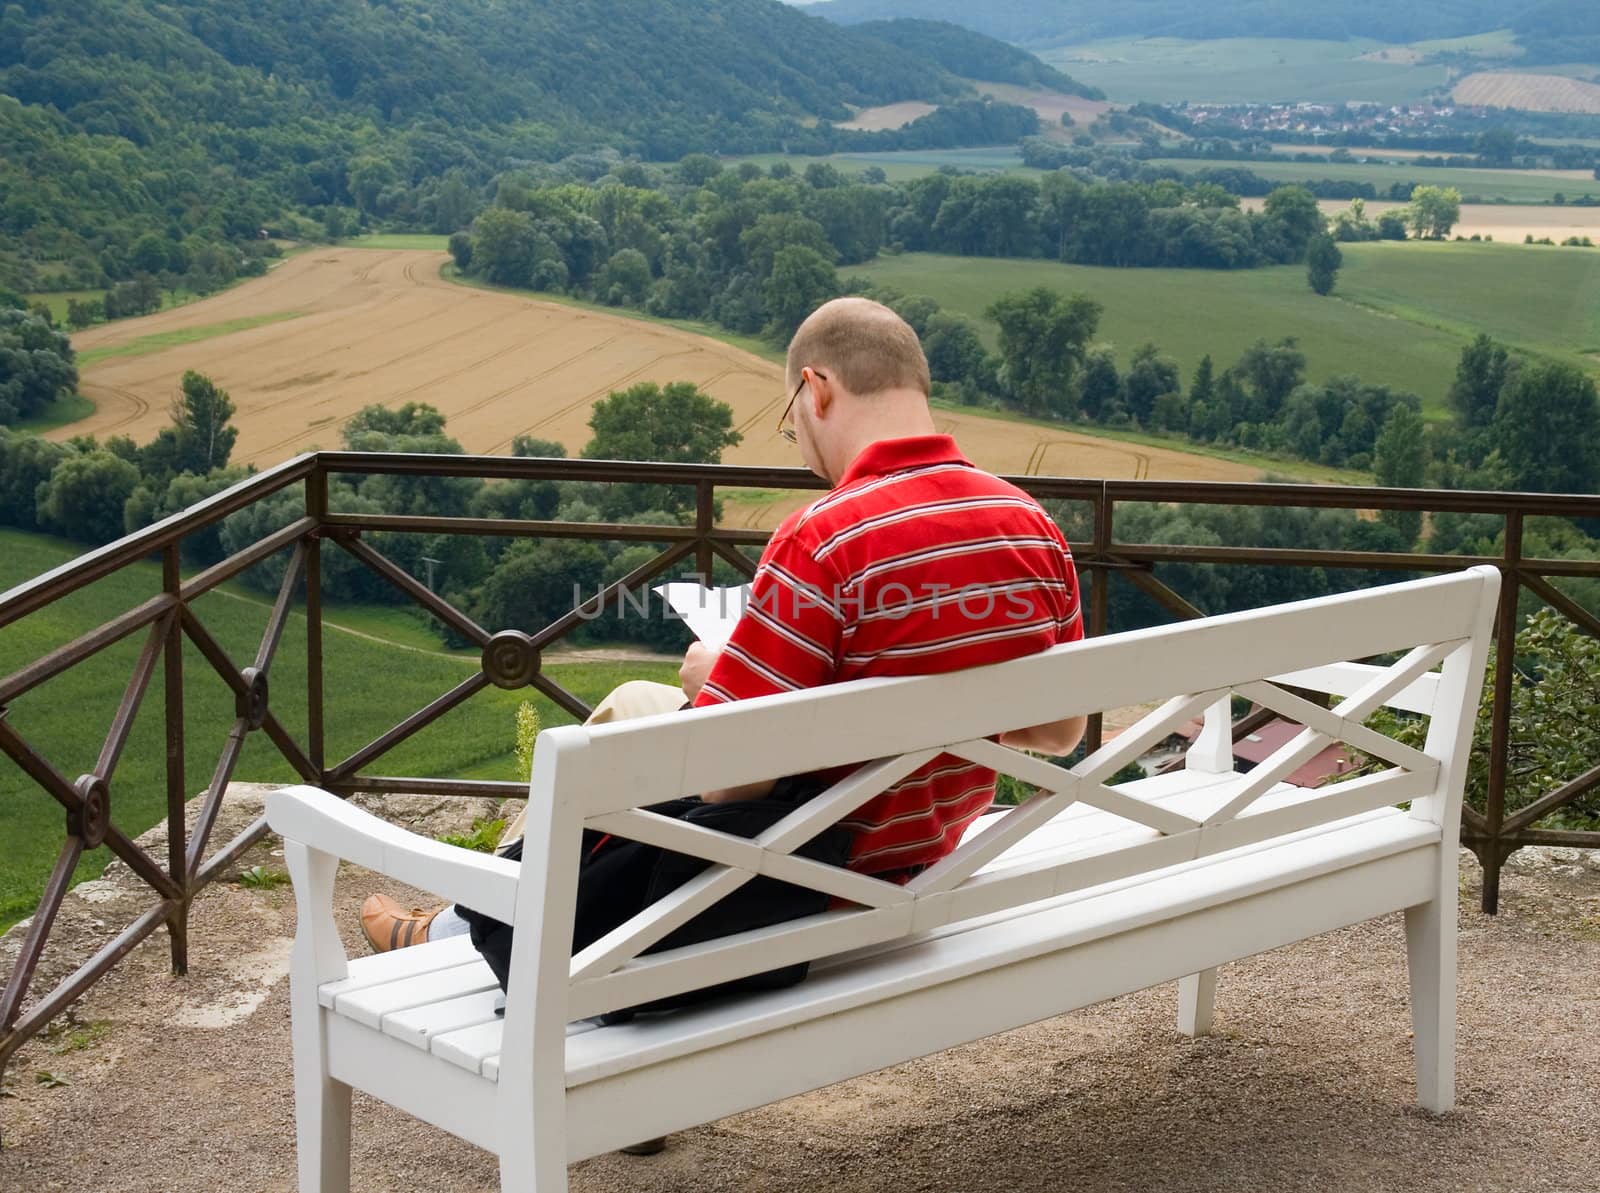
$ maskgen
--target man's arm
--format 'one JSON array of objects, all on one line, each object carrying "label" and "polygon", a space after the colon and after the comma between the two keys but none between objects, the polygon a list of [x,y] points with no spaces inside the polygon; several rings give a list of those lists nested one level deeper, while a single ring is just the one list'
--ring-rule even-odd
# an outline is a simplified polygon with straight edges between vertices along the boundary
[{"label": "man's arm", "polygon": [[1056,757],[1068,755],[1080,742],[1086,729],[1087,717],[1081,715],[1056,721],[1003,733],[999,739],[1000,744],[1012,748],[1032,751]]},{"label": "man's arm", "polygon": [[[679,672],[681,685],[690,702],[696,700],[720,653],[696,640],[689,646]],[[763,798],[773,789],[775,779],[703,793],[701,798],[710,804]]]}]

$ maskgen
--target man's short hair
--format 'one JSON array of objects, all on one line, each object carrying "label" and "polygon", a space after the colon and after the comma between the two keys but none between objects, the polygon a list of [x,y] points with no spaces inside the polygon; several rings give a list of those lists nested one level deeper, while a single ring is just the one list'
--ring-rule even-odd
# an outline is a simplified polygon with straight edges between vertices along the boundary
[{"label": "man's short hair", "polygon": [[916,333],[897,313],[880,303],[857,296],[832,300],[817,309],[800,325],[788,348],[786,374],[791,388],[799,383],[801,368],[811,367],[832,375],[846,390],[859,395],[869,395],[892,389],[909,388],[927,395],[930,389],[930,369]]}]

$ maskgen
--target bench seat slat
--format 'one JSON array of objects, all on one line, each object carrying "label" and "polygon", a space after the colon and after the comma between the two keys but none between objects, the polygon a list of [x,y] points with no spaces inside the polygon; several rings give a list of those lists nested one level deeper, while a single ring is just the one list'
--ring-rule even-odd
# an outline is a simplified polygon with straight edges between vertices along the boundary
[{"label": "bench seat slat", "polygon": [[382,1017],[383,1033],[427,1051],[432,1037],[495,1020],[501,993],[497,985],[492,989],[478,990],[471,993],[420,1004],[389,1012]]},{"label": "bench seat slat", "polygon": [[331,1009],[338,996],[357,990],[463,964],[477,958],[477,953],[468,938],[463,936],[413,946],[384,953],[354,958],[348,962],[348,976],[339,980],[325,983],[318,989],[318,1000],[321,1006]]},{"label": "bench seat slat", "polygon": [[481,1074],[485,1059],[499,1054],[504,1019],[497,1019],[435,1036],[430,1043],[429,1050],[433,1055],[476,1074]]},{"label": "bench seat slat", "polygon": [[380,1028],[385,1015],[492,989],[498,990],[498,983],[486,962],[474,955],[472,962],[338,995],[333,1008],[336,1012],[372,1028]]}]

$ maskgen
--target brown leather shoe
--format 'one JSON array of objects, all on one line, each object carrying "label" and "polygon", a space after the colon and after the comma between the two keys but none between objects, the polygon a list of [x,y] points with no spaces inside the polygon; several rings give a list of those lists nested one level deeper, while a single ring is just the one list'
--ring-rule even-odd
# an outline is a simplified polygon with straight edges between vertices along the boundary
[{"label": "brown leather shoe", "polygon": [[360,919],[363,931],[373,950],[379,953],[426,942],[428,938],[428,926],[444,907],[427,910],[419,908],[408,908],[383,894],[373,894],[362,903]]}]

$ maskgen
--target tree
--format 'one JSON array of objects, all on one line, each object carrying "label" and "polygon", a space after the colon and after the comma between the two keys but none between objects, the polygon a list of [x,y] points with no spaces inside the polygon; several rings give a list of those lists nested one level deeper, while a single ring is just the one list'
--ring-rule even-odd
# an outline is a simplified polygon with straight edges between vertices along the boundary
[{"label": "tree", "polygon": [[74,330],[80,330],[104,319],[103,302],[98,299],[87,299],[81,301],[74,297],[68,299],[67,320],[69,327]]},{"label": "tree", "polygon": [[58,464],[40,490],[37,515],[41,524],[67,537],[94,544],[110,543],[124,534],[124,506],[141,481],[139,469],[105,450],[70,455]]},{"label": "tree", "polygon": [[1244,354],[1231,372],[1240,384],[1242,404],[1236,405],[1233,414],[1238,421],[1263,424],[1273,422],[1289,395],[1304,379],[1306,360],[1293,337],[1287,337],[1274,346],[1263,340],[1257,340]]},{"label": "tree", "polygon": [[0,308],[0,426],[6,426],[40,411],[61,395],[75,389],[78,378],[73,352],[67,337],[38,316],[23,310]]},{"label": "tree", "polygon": [[703,186],[721,173],[723,168],[719,161],[707,154],[697,153],[687,155],[680,160],[677,167],[678,180],[688,186],[695,187]]},{"label": "tree", "polygon": [[969,381],[982,385],[992,370],[976,326],[969,320],[959,315],[941,312],[928,319],[922,338],[933,380],[949,382]]},{"label": "tree", "polygon": [[1407,233],[1407,224],[1402,212],[1395,210],[1385,212],[1380,215],[1377,224],[1377,239],[1387,241],[1402,241],[1406,239]]},{"label": "tree", "polygon": [[532,218],[526,213],[496,207],[484,212],[477,218],[470,256],[475,270],[487,280],[496,284],[523,287],[529,285],[539,254],[539,245]]},{"label": "tree", "polygon": [[1510,371],[1510,358],[1507,349],[1493,340],[1485,333],[1480,333],[1462,352],[1454,379],[1448,394],[1448,400],[1462,426],[1471,429],[1487,427],[1493,422],[1501,393]]},{"label": "tree", "polygon": [[[732,408],[705,393],[689,382],[673,382],[664,387],[652,382],[642,382],[595,402],[589,422],[593,435],[581,454],[586,459],[636,460],[685,463],[720,463],[722,451],[741,442],[742,437],[732,429]],[[608,518],[648,509],[676,512],[693,508],[694,491],[677,485],[608,485],[602,497],[602,510]]]},{"label": "tree", "polygon": [[1308,246],[1313,237],[1323,234],[1326,229],[1326,222],[1315,195],[1303,186],[1278,187],[1265,198],[1263,213],[1269,223],[1275,225],[1283,241],[1287,261],[1303,260]]},{"label": "tree", "polygon": [[375,404],[364,407],[346,421],[342,434],[346,447],[352,450],[378,450],[358,447],[357,442],[369,434],[393,437],[421,437],[443,435],[446,423],[445,417],[438,409],[426,403],[409,402],[395,409]]},{"label": "tree", "polygon": [[1190,387],[1188,411],[1189,421],[1186,429],[1190,437],[1197,440],[1204,440],[1212,437],[1211,424],[1217,400],[1217,389],[1213,359],[1208,353],[1202,359],[1197,367]]},{"label": "tree", "polygon": [[1508,165],[1516,152],[1518,139],[1515,131],[1502,125],[1488,129],[1476,138],[1474,147],[1485,165]]},{"label": "tree", "polygon": [[1198,364],[1190,388],[1191,401],[1209,403],[1214,399],[1215,389],[1214,363],[1210,354],[1206,354]]},{"label": "tree", "polygon": [[763,289],[763,297],[770,320],[766,331],[773,338],[785,343],[809,314],[823,303],[839,294],[840,288],[835,270],[829,259],[810,247],[791,246],[779,250],[774,259],[772,271]]},{"label": "tree", "polygon": [[1351,201],[1350,208],[1338,214],[1334,221],[1334,236],[1336,240],[1346,242],[1370,241],[1377,238],[1377,229],[1366,216],[1366,205],[1364,199],[1358,197]]},{"label": "tree", "polygon": [[633,248],[624,248],[613,254],[606,264],[597,281],[597,296],[610,305],[642,306],[650,286],[651,276],[648,260],[642,252]]},{"label": "tree", "polygon": [[1122,381],[1117,368],[1114,349],[1109,345],[1097,345],[1086,353],[1082,371],[1080,391],[1080,401],[1083,414],[1094,422],[1105,421],[1117,415],[1125,415],[1126,407],[1123,397]]},{"label": "tree", "polygon": [[1321,296],[1331,295],[1336,283],[1337,274],[1343,263],[1343,256],[1333,237],[1324,233],[1313,237],[1308,246],[1306,259],[1309,283],[1314,292]]},{"label": "tree", "polygon": [[1406,222],[1417,238],[1446,239],[1460,218],[1461,196],[1459,189],[1420,185],[1413,190],[1410,203],[1406,211]]},{"label": "tree", "polygon": [[208,377],[193,371],[186,371],[181,378],[180,395],[171,403],[170,414],[175,427],[178,451],[174,471],[191,473],[202,476],[227,464],[239,431],[229,424],[235,408],[227,392],[219,388]]},{"label": "tree", "polygon": [[823,226],[811,218],[791,212],[765,213],[739,235],[738,244],[746,267],[764,283],[771,276],[778,253],[787,247],[804,247],[814,250],[831,264],[835,259],[835,250]]},{"label": "tree", "polygon": [[12,431],[0,425],[0,524],[33,531],[39,524],[36,501],[38,493],[58,464],[75,453],[72,448],[45,440],[33,434]]},{"label": "tree", "polygon": [[1103,308],[1083,293],[1067,296],[1046,287],[1001,296],[984,314],[999,325],[1002,380],[1026,414],[1065,416],[1076,407],[1074,383]]},{"label": "tree", "polygon": [[463,231],[456,231],[450,235],[448,242],[448,249],[458,270],[465,271],[471,266],[473,254],[473,240],[470,234]]},{"label": "tree", "polygon": [[[342,435],[347,450],[448,455],[463,453],[461,443],[445,435],[445,419],[437,409],[425,403],[407,403],[393,410],[375,404],[364,408],[346,422]],[[485,482],[471,477],[388,473],[368,476],[349,486],[370,508],[383,513],[436,516],[462,516],[468,513]],[[385,533],[371,535],[370,543],[417,577],[422,575],[421,558],[440,555],[427,540],[413,534]],[[452,578],[465,578],[453,571]]]},{"label": "tree", "polygon": [[170,271],[183,272],[173,267],[170,249],[176,247],[166,238],[151,232],[142,236],[134,247],[131,260],[134,267],[142,272],[154,275]]},{"label": "tree", "polygon": [[[1163,396],[1181,392],[1180,372],[1176,363],[1161,356],[1155,344],[1147,343],[1136,350],[1132,357],[1124,386],[1129,412],[1143,425],[1176,426],[1169,422],[1152,422],[1157,400]],[[1163,414],[1170,418],[1174,413],[1173,406],[1169,402]]]},{"label": "tree", "polygon": [[480,621],[495,629],[517,629],[531,633],[556,620],[599,590],[606,567],[606,554],[594,543],[574,540],[557,539],[537,541],[521,540],[511,545],[484,584],[475,612]]},{"label": "tree", "polygon": [[[1427,459],[1427,448],[1422,417],[1418,411],[1407,403],[1394,405],[1377,439],[1374,451],[1374,471],[1377,484],[1386,487],[1416,488],[1423,486]],[[1416,543],[1422,527],[1421,511],[1383,510],[1379,515],[1381,521],[1398,532],[1408,545]]]},{"label": "tree", "polygon": [[[552,480],[510,480],[486,485],[477,495],[474,505],[474,515],[545,520],[555,516],[561,500],[561,485]],[[521,458],[565,458],[567,453],[563,443],[518,434],[512,441],[511,455]]]},{"label": "tree", "polygon": [[1501,393],[1494,423],[1495,438],[1519,488],[1532,491],[1586,493],[1600,489],[1600,404],[1593,379],[1576,366],[1554,361],[1537,361],[1525,364]]}]

